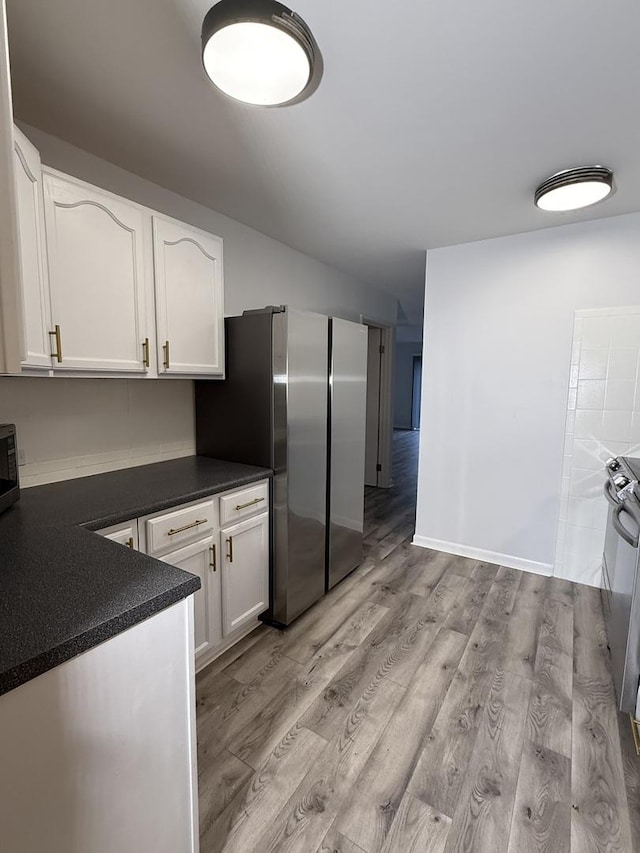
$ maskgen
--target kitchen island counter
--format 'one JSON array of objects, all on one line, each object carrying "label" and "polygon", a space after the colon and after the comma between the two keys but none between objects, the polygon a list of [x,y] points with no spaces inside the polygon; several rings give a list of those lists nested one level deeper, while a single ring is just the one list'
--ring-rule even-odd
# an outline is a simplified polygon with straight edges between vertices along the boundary
[{"label": "kitchen island counter", "polygon": [[117,544],[91,532],[103,528],[270,477],[268,469],[194,456],[25,489],[18,503],[0,516],[0,695],[78,655],[190,595],[200,587],[199,578],[156,559]]}]

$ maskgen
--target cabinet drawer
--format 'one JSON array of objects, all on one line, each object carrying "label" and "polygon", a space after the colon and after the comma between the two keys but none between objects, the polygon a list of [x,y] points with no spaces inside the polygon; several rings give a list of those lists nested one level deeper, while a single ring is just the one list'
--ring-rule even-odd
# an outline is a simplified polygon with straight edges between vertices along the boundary
[{"label": "cabinet drawer", "polygon": [[254,485],[249,486],[224,495],[220,497],[220,526],[224,527],[259,513],[263,513],[269,509],[269,492],[268,481],[263,481]]},{"label": "cabinet drawer", "polygon": [[182,545],[205,537],[211,533],[216,525],[216,514],[213,500],[207,500],[155,516],[146,520],[146,549],[149,556],[174,550]]}]

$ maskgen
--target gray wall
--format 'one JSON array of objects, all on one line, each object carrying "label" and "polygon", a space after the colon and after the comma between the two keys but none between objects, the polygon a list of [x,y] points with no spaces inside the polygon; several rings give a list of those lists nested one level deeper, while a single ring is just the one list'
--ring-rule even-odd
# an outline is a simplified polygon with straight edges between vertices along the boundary
[{"label": "gray wall", "polygon": [[413,357],[422,355],[422,342],[397,342],[395,352],[395,373],[394,428],[411,429],[413,371]]}]

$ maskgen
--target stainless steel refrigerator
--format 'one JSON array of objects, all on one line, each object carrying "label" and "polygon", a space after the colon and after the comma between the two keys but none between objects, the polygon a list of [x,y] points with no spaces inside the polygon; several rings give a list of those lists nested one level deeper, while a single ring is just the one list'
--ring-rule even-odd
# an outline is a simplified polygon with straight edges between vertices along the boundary
[{"label": "stainless steel refrigerator", "polygon": [[362,561],[367,347],[367,328],[357,323],[282,307],[261,310],[226,319],[227,377],[224,382],[195,382],[197,454],[274,468],[273,484],[271,606],[265,620],[287,626]]}]

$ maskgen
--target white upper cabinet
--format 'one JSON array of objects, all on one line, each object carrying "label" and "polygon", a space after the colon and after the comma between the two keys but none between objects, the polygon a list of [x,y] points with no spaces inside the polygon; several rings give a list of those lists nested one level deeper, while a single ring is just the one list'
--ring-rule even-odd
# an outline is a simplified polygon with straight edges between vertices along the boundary
[{"label": "white upper cabinet", "polygon": [[153,215],[154,260],[157,322],[158,372],[165,375],[206,375],[224,378],[224,321],[223,296],[222,239],[170,219]]},{"label": "white upper cabinet", "polygon": [[0,373],[20,373],[24,352],[21,286],[21,263],[19,247],[16,187],[14,175],[15,165],[13,112],[12,104],[5,0],[0,0]]},{"label": "white upper cabinet", "polygon": [[146,372],[149,346],[145,341],[152,336],[147,314],[145,292],[150,271],[145,261],[145,227],[148,215],[141,207],[76,180],[44,170],[45,215],[51,303],[51,320],[59,334],[53,337],[53,369],[62,370],[118,373],[125,372]]},{"label": "white upper cabinet", "polygon": [[46,258],[44,214],[40,153],[18,128],[14,128],[14,167],[16,188],[19,241],[22,275],[23,333],[24,337],[22,366],[26,368],[50,368],[52,347],[50,333],[51,327],[47,265]]}]

